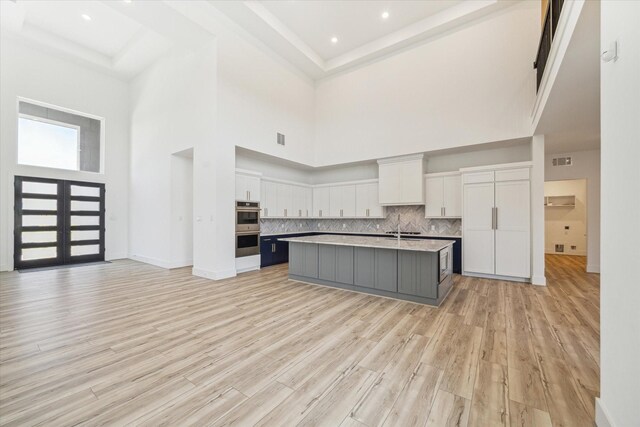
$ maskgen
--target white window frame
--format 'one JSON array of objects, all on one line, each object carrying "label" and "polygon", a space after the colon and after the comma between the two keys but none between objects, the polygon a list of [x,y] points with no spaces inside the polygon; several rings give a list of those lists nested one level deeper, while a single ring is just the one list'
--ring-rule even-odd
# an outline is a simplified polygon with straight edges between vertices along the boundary
[{"label": "white window frame", "polygon": [[[24,97],[18,96],[16,100],[16,128],[15,151],[15,166],[20,167],[37,168],[43,170],[52,170],[75,174],[89,174],[95,176],[105,176],[105,126],[106,122],[105,118],[52,104]],[[22,117],[43,122],[71,128],[81,128],[75,125],[25,114],[19,112],[20,102],[24,102],[76,115],[81,116],[100,121],[100,163],[98,172],[80,170],[80,163],[77,170],[59,168],[46,166],[28,165],[18,163],[19,137],[19,119]],[[80,139],[78,142],[78,150],[81,151]],[[78,132],[78,138],[80,138],[80,132]],[[80,162],[80,154],[77,161]]]}]

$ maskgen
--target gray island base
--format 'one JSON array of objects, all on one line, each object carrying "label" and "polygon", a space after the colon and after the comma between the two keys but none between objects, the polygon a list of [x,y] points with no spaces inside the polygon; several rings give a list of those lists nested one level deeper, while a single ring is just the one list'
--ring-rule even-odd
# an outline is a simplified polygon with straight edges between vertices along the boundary
[{"label": "gray island base", "polygon": [[415,240],[380,237],[317,235],[282,239],[289,242],[289,278],[294,280],[431,305],[439,306],[449,293],[453,284],[451,250],[454,241],[440,240]]}]

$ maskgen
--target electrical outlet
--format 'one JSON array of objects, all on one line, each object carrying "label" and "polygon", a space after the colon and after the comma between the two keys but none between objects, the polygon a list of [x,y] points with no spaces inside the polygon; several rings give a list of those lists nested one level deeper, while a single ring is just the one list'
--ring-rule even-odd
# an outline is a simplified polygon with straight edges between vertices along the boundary
[{"label": "electrical outlet", "polygon": [[435,225],[430,225],[430,231],[436,231],[436,229]]},{"label": "electrical outlet", "polygon": [[346,228],[346,224],[343,223],[342,226],[343,230],[344,229]]},{"label": "electrical outlet", "polygon": [[378,223],[376,226],[376,229],[379,229],[380,227]]}]

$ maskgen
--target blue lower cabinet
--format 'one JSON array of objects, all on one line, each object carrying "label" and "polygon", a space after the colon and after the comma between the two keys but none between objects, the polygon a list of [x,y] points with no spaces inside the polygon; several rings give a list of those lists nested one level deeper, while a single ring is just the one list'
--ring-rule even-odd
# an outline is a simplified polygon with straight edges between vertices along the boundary
[{"label": "blue lower cabinet", "polygon": [[261,237],[260,240],[261,267],[266,267],[274,264],[273,259],[273,255],[275,251],[274,246],[276,238],[272,237]]}]

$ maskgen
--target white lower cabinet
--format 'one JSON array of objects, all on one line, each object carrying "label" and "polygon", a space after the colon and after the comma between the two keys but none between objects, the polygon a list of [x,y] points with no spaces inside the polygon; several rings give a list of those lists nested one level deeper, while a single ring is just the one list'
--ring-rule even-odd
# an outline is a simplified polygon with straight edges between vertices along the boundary
[{"label": "white lower cabinet", "polygon": [[[527,279],[531,277],[530,216],[530,183],[528,177],[528,167],[527,174],[518,170],[501,170],[502,175],[491,173],[473,173],[473,176],[463,177],[464,186],[463,191],[463,234],[464,238],[463,253],[463,269],[465,273],[491,275]],[[501,176],[515,180],[495,182]]]}]

